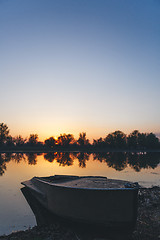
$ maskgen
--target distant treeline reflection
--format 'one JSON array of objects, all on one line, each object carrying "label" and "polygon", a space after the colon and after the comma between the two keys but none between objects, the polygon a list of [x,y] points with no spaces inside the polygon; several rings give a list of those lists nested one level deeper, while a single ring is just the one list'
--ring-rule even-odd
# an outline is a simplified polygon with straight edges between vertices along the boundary
[{"label": "distant treeline reflection", "polygon": [[93,155],[93,161],[98,161],[102,163],[106,163],[107,166],[113,168],[118,171],[122,171],[123,170],[128,166],[135,170],[137,172],[138,172],[142,169],[155,169],[158,165],[160,162],[160,153],[157,152],[153,153],[148,153],[116,152],[96,153],[74,152],[49,152],[47,153],[1,153],[0,156],[0,175],[3,175],[7,169],[7,163],[11,161],[13,161],[17,163],[17,164],[23,161],[31,165],[36,165],[38,160],[38,155],[43,155],[44,159],[50,162],[50,163],[54,162],[59,163],[59,166],[69,166],[73,165],[75,160],[78,160],[79,166],[79,167],[84,168],[87,166],[87,163],[90,159],[90,155]]}]

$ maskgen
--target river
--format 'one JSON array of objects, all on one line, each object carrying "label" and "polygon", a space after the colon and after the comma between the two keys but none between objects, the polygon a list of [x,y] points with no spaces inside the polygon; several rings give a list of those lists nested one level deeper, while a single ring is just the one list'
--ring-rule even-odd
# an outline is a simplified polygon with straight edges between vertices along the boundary
[{"label": "river", "polygon": [[92,154],[75,152],[77,153],[44,153],[40,154],[30,153],[25,154],[21,153],[6,153],[0,154],[0,235],[7,234],[19,230],[25,230],[36,225],[36,223],[34,215],[20,190],[22,186],[20,182],[30,179],[34,176],[48,176],[58,174],[69,174],[82,176],[86,175],[97,176],[105,176],[109,178],[120,179],[136,182],[145,187],[149,187],[157,185],[160,186],[160,153],[96,153]]}]

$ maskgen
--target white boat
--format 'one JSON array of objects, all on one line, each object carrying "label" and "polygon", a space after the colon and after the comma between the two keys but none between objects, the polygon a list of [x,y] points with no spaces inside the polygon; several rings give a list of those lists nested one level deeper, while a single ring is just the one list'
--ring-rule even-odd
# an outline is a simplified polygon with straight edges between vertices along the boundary
[{"label": "white boat", "polygon": [[28,181],[22,182],[22,184],[26,186],[38,201],[47,209],[56,215],[73,221],[90,224],[94,224],[98,226],[112,227],[116,227],[133,229],[135,225],[137,216],[137,199],[138,189],[137,185],[126,181],[111,179],[104,177],[95,177],[89,176],[81,177],[77,176],[61,175],[56,175],[49,177],[35,177]]}]

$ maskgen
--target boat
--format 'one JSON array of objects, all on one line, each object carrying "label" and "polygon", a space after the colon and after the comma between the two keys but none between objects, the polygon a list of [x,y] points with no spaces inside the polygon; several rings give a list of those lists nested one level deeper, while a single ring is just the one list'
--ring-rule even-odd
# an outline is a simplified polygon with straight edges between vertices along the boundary
[{"label": "boat", "polygon": [[33,195],[28,188],[24,187],[23,187],[20,189],[24,197],[31,209],[33,213],[36,220],[36,222],[37,226],[41,226],[48,225],[52,224],[59,223],[60,219],[45,208],[43,206]]},{"label": "boat", "polygon": [[81,223],[92,224],[97,226],[101,226],[109,228],[123,228],[133,230],[135,226],[137,217],[137,206],[138,184],[126,181],[113,179],[109,179],[105,177],[97,176],[84,176],[58,175],[46,177],[34,177],[30,180],[21,182],[41,204],[48,210],[54,214],[65,219]]}]

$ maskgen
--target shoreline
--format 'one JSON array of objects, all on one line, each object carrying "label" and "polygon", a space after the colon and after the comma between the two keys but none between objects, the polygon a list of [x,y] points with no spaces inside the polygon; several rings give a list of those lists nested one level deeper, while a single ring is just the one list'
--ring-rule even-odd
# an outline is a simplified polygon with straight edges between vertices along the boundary
[{"label": "shoreline", "polygon": [[36,226],[30,229],[24,231],[20,231],[9,234],[11,235],[6,235],[0,236],[0,240],[49,240],[53,239],[60,240],[60,239],[67,240],[85,240],[83,239],[92,240],[102,239],[105,240],[119,239],[128,240],[155,240],[160,239],[160,187],[156,186],[150,188],[140,188],[138,196],[138,214],[136,227],[132,234],[128,235],[124,233],[116,235],[112,232],[108,232],[108,235],[98,238],[93,235],[92,231],[86,233],[83,231],[82,233],[74,231],[71,227],[62,226],[57,223],[39,226]]},{"label": "shoreline", "polygon": [[146,150],[135,150],[137,149],[130,150],[124,149],[126,150],[116,149],[118,150],[110,149],[97,149],[93,150],[85,149],[75,149],[77,150],[69,149],[58,149],[50,150],[42,149],[44,150],[34,149],[25,149],[23,150],[0,150],[0,153],[44,153],[65,152],[71,152],[76,153],[80,152],[93,153],[106,153],[110,152],[121,153],[160,153],[160,149],[158,149],[152,150],[154,149]]}]

